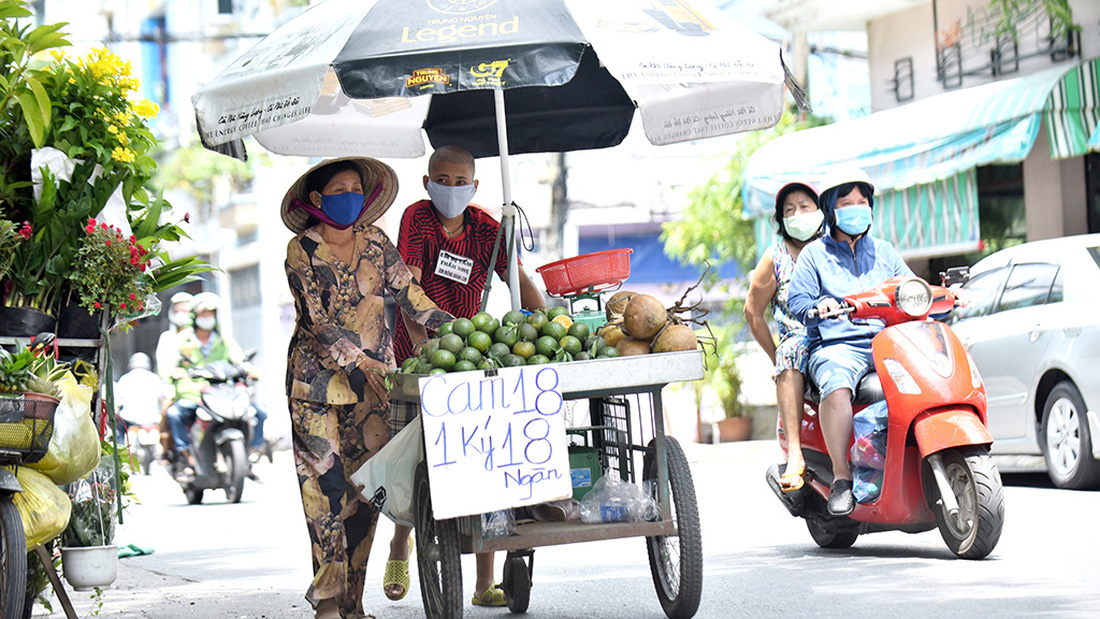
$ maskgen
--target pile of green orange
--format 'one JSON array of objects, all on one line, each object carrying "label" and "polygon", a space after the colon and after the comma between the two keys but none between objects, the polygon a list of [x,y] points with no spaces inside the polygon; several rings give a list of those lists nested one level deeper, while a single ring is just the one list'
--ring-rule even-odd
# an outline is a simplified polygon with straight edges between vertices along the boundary
[{"label": "pile of green orange", "polygon": [[484,311],[468,319],[460,318],[443,325],[437,334],[423,345],[419,357],[412,357],[403,362],[401,373],[423,374],[467,371],[620,356],[619,350],[605,344],[604,339],[591,331],[584,322],[575,322],[563,306],[528,313],[521,310],[508,311],[500,321]]}]

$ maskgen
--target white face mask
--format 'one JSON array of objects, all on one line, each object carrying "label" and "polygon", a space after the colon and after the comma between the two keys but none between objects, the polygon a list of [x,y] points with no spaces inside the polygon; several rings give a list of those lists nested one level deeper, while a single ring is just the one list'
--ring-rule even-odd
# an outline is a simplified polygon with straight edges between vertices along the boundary
[{"label": "white face mask", "polygon": [[190,317],[190,312],[186,311],[174,312],[169,316],[169,320],[174,326],[182,328],[183,327],[189,326],[191,320]]},{"label": "white face mask", "polygon": [[448,186],[439,184],[429,180],[427,184],[427,192],[435,209],[445,218],[449,219],[457,217],[462,214],[472,199],[476,191],[476,187],[472,184],[456,186]]},{"label": "white face mask", "polygon": [[784,228],[791,237],[799,241],[804,242],[812,238],[820,229],[825,215],[819,210],[810,212],[798,213],[784,218]]},{"label": "white face mask", "polygon": [[196,328],[211,331],[216,327],[217,319],[213,316],[201,316],[195,318],[194,324]]}]

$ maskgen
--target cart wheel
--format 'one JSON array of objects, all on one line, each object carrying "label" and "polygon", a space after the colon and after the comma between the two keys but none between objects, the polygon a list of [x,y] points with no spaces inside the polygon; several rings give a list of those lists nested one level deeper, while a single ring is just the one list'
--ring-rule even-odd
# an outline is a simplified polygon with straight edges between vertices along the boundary
[{"label": "cart wheel", "polygon": [[523,559],[523,555],[531,556],[534,551],[524,551],[520,553],[509,552],[504,566],[502,584],[502,588],[505,595],[508,607],[513,613],[525,613],[528,609],[532,584],[531,569]]},{"label": "cart wheel", "polygon": [[[648,537],[646,541],[654,584],[663,609],[670,619],[691,618],[697,611],[700,602],[702,589],[702,555],[700,525],[693,482],[686,458],[677,441],[672,438],[666,438],[666,447],[670,497],[673,521],[679,535]],[[644,476],[646,480],[657,480],[657,465],[655,441],[651,441],[645,453]]]},{"label": "cart wheel", "polygon": [[462,582],[457,521],[453,519],[439,521],[434,519],[427,468],[426,464],[421,461],[416,470],[414,492],[416,548],[420,585],[426,617],[430,619],[455,619],[463,616],[462,594]]}]

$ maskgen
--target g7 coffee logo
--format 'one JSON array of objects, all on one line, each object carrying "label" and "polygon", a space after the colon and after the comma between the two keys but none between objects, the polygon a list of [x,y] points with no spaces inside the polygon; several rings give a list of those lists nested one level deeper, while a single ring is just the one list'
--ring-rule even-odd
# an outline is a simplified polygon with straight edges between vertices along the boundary
[{"label": "g7 coffee logo", "polygon": [[429,7],[437,12],[449,15],[466,15],[478,12],[488,8],[496,3],[498,0],[426,0]]}]

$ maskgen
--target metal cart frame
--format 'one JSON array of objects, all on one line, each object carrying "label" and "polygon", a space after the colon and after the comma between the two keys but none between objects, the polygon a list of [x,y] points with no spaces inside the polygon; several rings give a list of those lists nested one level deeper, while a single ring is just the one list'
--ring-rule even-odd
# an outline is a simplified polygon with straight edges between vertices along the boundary
[{"label": "metal cart frame", "polygon": [[[698,514],[693,483],[685,455],[676,440],[665,436],[661,390],[669,383],[698,380],[703,377],[702,351],[646,355],[556,364],[564,400],[592,399],[590,409],[597,416],[602,397],[636,395],[640,404],[647,397],[651,403],[652,438],[645,443],[645,433],[639,428],[640,440],[635,444],[628,429],[626,445],[631,463],[638,454],[643,458],[642,479],[656,479],[659,521],[590,524],[578,522],[536,522],[517,525],[512,535],[488,539],[483,534],[479,515],[436,521],[431,505],[429,468],[423,461],[417,469],[414,495],[417,553],[421,589],[427,617],[462,617],[463,601],[460,554],[507,551],[502,584],[510,610],[524,613],[529,603],[533,569],[533,555],[535,547],[630,537],[646,537],[651,569],[658,597],[667,616],[674,619],[692,617],[698,608],[702,587],[702,556]],[[419,404],[418,375],[400,375],[390,398]],[[632,477],[636,467],[628,465],[626,472],[618,470],[625,477]],[[602,419],[593,418],[592,426],[603,426]],[[644,422],[644,413],[639,405],[638,416]]]}]

